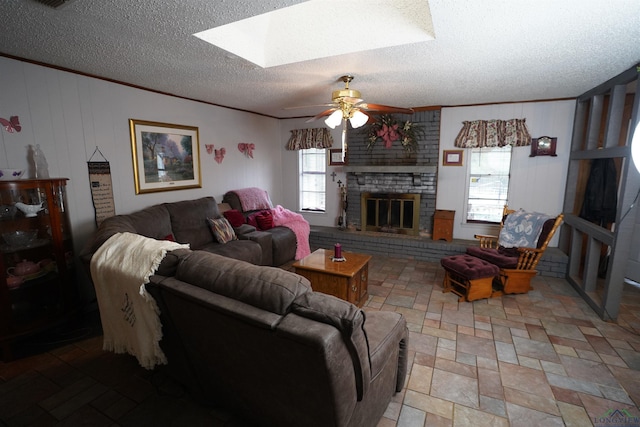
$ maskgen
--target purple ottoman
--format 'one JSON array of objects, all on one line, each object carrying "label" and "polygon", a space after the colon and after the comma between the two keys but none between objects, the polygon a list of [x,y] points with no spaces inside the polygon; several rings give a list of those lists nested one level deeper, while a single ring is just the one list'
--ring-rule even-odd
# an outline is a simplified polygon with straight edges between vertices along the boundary
[{"label": "purple ottoman", "polygon": [[460,296],[459,301],[471,301],[486,298],[490,298],[492,294],[492,284],[494,277],[498,276],[500,271],[499,267],[483,260],[466,254],[448,256],[441,259],[441,264],[445,270],[445,275],[443,283],[443,292],[452,292]]}]

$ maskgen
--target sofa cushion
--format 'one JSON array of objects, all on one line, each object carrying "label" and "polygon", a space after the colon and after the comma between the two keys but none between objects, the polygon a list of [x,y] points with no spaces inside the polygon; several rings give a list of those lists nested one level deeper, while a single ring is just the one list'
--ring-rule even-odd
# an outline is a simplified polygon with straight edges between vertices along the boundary
[{"label": "sofa cushion", "polygon": [[226,218],[222,217],[223,218],[207,218],[207,222],[209,223],[210,229],[215,238],[217,242],[223,244],[228,242],[232,240],[237,240],[237,237],[234,231],[232,226]]},{"label": "sofa cushion", "polygon": [[502,269],[514,269],[517,267],[518,257],[510,256],[507,254],[501,253],[499,250],[491,248],[467,247],[466,253],[472,256],[488,262],[497,266]]},{"label": "sofa cushion", "polygon": [[220,217],[216,202],[213,197],[206,197],[198,199],[168,203],[164,204],[170,216],[171,226],[174,235],[177,242],[182,243],[189,243],[192,249],[198,249],[208,243],[213,242],[213,237],[208,228],[206,218],[216,218]]},{"label": "sofa cushion", "polygon": [[230,223],[234,228],[242,226],[246,221],[244,215],[239,211],[235,209],[231,209],[226,211],[223,213],[224,216]]},{"label": "sofa cushion", "polygon": [[257,265],[261,263],[262,257],[262,253],[260,245],[254,242],[247,240],[233,240],[223,244],[213,241],[199,248],[199,251],[204,251],[234,259],[243,261]]},{"label": "sofa cushion", "polygon": [[[180,263],[175,275],[176,279],[204,288],[227,297],[235,299],[258,308],[282,315],[289,312],[291,304],[298,296],[311,290],[309,281],[305,278],[296,274],[277,268],[256,266],[249,263],[202,251],[196,251]],[[256,243],[246,240],[241,240],[237,243],[244,243],[254,245],[259,248]]]},{"label": "sofa cushion", "polygon": [[172,233],[171,222],[169,213],[163,205],[157,205],[126,215],[118,215],[106,218],[101,224],[97,231],[87,243],[81,252],[81,256],[83,255],[90,256],[107,240],[116,233],[123,232],[129,232],[152,238],[159,240],[167,240],[164,238]]},{"label": "sofa cushion", "polygon": [[499,275],[499,267],[494,264],[477,257],[466,254],[459,254],[445,257],[441,259],[441,265],[449,272],[451,272],[468,280],[473,280],[493,277]]}]

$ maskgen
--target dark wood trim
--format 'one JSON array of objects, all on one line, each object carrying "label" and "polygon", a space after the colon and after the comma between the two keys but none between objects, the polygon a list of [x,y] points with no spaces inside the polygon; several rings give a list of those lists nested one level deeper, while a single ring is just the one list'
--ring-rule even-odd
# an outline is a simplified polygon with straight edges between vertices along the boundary
[{"label": "dark wood trim", "polygon": [[[19,57],[1,52],[0,51],[0,56],[15,60],[45,67],[74,74],[97,79],[129,87],[163,95],[205,104],[237,111],[259,115],[265,117],[277,119],[282,119],[277,117],[264,114],[252,111],[227,106],[209,102],[165,92],[144,87],[100,76],[82,72],[59,66]],[[305,118],[310,116],[306,116],[304,117],[293,117],[296,118]]]}]

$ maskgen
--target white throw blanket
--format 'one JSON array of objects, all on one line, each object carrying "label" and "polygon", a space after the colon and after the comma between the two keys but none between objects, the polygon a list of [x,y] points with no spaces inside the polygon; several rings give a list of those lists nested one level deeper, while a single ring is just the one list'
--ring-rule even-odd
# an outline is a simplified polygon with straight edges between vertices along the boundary
[{"label": "white throw blanket", "polygon": [[95,287],[104,334],[103,349],[117,353],[128,353],[135,356],[143,368],[152,369],[155,365],[168,363],[159,345],[162,334],[161,324],[159,318],[159,310],[154,299],[147,292],[144,285],[149,282],[149,277],[153,274],[168,251],[190,246],[169,241],[157,240],[126,232],[113,235],[96,251],[91,260],[91,274]]}]

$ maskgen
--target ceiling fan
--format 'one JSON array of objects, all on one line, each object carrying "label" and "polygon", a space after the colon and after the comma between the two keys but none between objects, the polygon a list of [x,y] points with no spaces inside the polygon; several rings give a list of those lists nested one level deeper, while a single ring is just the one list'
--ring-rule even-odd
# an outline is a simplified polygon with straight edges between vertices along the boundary
[{"label": "ceiling fan", "polygon": [[[342,151],[343,159],[346,149],[347,120],[351,125],[353,129],[358,128],[369,122],[376,121],[369,113],[375,113],[379,114],[386,113],[413,114],[413,110],[409,108],[404,108],[388,106],[379,104],[365,103],[361,97],[361,93],[357,90],[349,88],[349,83],[355,78],[351,75],[344,75],[339,78],[345,85],[344,89],[332,91],[332,103],[316,105],[332,107],[323,111],[305,122],[308,123],[326,117],[325,124],[334,130],[342,122]],[[289,107],[292,108],[305,108],[303,107]]]},{"label": "ceiling fan", "polygon": [[409,108],[404,108],[388,106],[379,104],[365,103],[361,97],[361,93],[357,90],[349,88],[349,83],[355,78],[351,75],[344,75],[339,78],[345,85],[344,89],[338,90],[332,92],[332,103],[318,105],[332,107],[323,111],[306,122],[311,122],[326,116],[325,123],[332,129],[336,128],[339,124],[343,123],[343,131],[346,131],[346,123],[348,120],[353,128],[359,128],[368,122],[374,120],[369,113],[390,113],[413,114],[413,110]]}]

